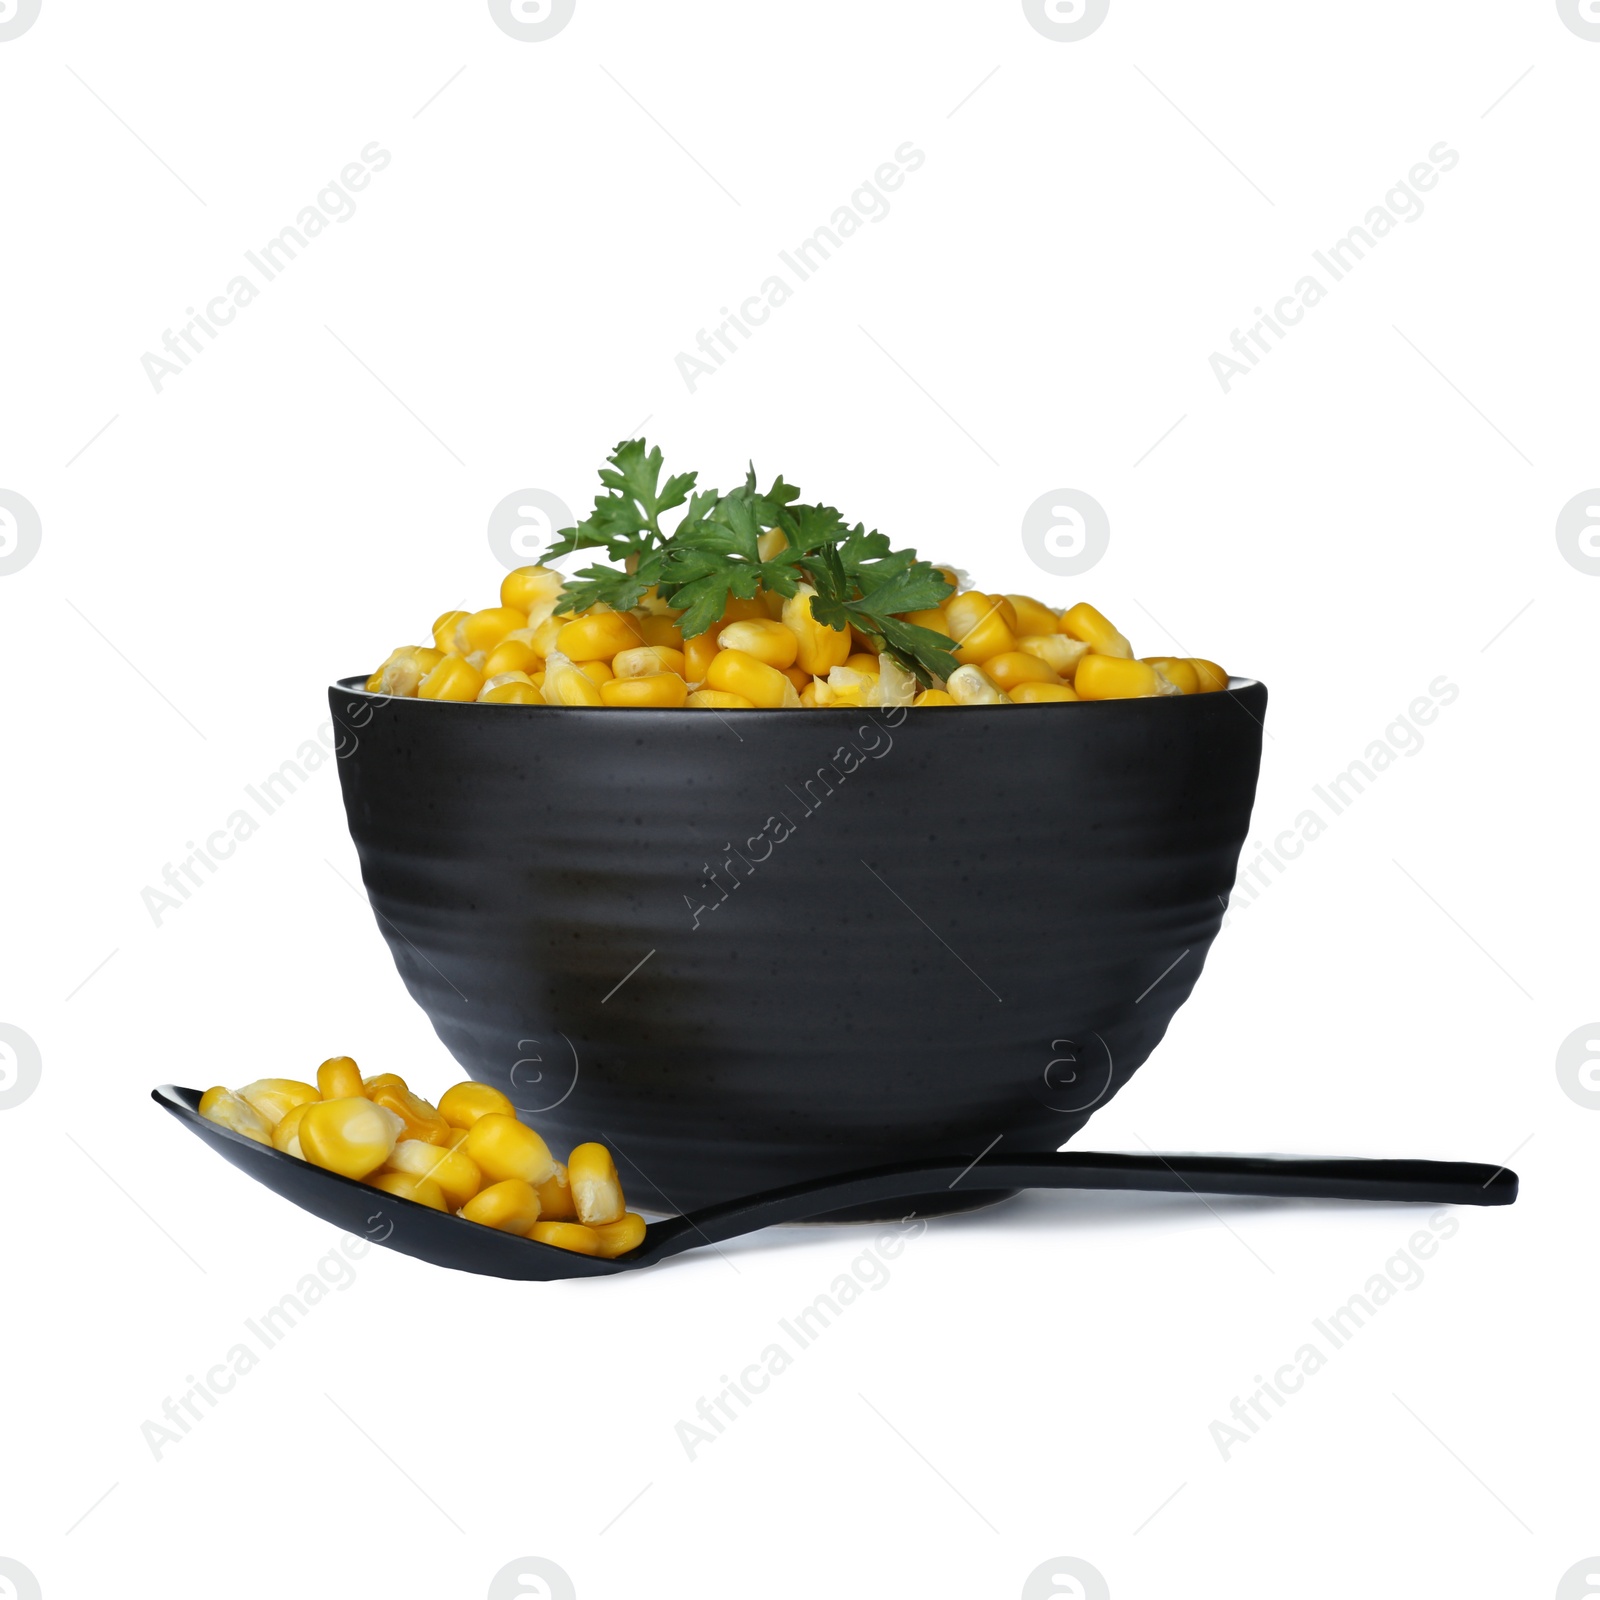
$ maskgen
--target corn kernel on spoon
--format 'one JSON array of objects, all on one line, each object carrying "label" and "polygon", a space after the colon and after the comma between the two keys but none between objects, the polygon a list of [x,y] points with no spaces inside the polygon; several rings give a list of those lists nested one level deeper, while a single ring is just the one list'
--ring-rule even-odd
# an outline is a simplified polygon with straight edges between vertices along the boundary
[{"label": "corn kernel on spoon", "polygon": [[976,1164],[961,1155],[902,1163],[781,1187],[650,1224],[643,1245],[614,1260],[588,1256],[454,1216],[316,1166],[200,1117],[198,1090],[165,1085],[152,1091],[152,1098],[225,1159],[285,1198],[337,1227],[437,1265],[510,1279],[540,1281],[602,1276],[648,1266],[696,1247],[713,1245],[768,1226],[821,1218],[842,1210],[881,1205],[891,1215],[894,1202],[951,1188],[981,1168],[982,1187],[1126,1190],[1265,1197],[1479,1205],[1510,1205],[1517,1196],[1518,1178],[1506,1168],[1458,1162],[1062,1152],[1004,1157],[990,1154]]}]

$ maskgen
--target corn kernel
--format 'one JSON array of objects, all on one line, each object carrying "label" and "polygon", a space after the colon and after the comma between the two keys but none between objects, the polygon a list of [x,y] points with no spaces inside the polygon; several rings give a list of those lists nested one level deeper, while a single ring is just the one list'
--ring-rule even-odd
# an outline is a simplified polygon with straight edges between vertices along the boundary
[{"label": "corn kernel", "polygon": [[662,672],[646,676],[620,677],[599,686],[604,705],[615,707],[653,708],[662,707],[670,708],[683,707],[689,693],[683,678],[674,672]]},{"label": "corn kernel", "polygon": [[385,1085],[369,1093],[369,1097],[373,1103],[390,1111],[400,1118],[404,1126],[403,1139],[420,1140],[437,1146],[447,1144],[450,1125],[434,1106],[402,1086]]},{"label": "corn kernel", "polygon": [[814,682],[813,677],[797,666],[781,669],[799,693],[803,694],[804,690],[811,686]]},{"label": "corn kernel", "polygon": [[426,1177],[419,1177],[406,1172],[384,1170],[366,1180],[371,1186],[389,1194],[409,1200],[440,1212],[448,1212],[446,1198],[439,1184]]},{"label": "corn kernel", "polygon": [[406,1124],[390,1110],[361,1096],[308,1104],[297,1131],[303,1154],[310,1163],[353,1179],[362,1179],[386,1162]]},{"label": "corn kernel", "polygon": [[532,1185],[544,1184],[555,1172],[555,1162],[545,1142],[539,1134],[512,1116],[491,1112],[479,1117],[474,1123],[465,1146],[468,1155],[478,1166],[487,1181],[496,1182],[516,1178]]},{"label": "corn kernel", "polygon": [[541,1218],[556,1221],[575,1219],[577,1214],[573,1201],[567,1167],[564,1163],[557,1162],[552,1176],[537,1187],[541,1209]]},{"label": "corn kernel", "polygon": [[1014,629],[1018,636],[1051,634],[1057,630],[1057,612],[1030,596],[1011,594],[1004,597],[1011,605],[1016,621]]},{"label": "corn kernel", "polygon": [[366,686],[369,691],[397,697],[414,697],[422,680],[444,657],[438,649],[414,646],[404,646],[395,650],[378,670],[368,681]]},{"label": "corn kernel", "polygon": [[567,623],[557,637],[554,649],[575,662],[602,660],[609,662],[619,651],[637,647],[643,642],[636,620],[623,613],[606,612],[582,617]]},{"label": "corn kernel", "polygon": [[664,672],[684,674],[685,658],[682,650],[670,647],[646,645],[619,652],[611,664],[614,675],[618,679],[648,676]]},{"label": "corn kernel", "polygon": [[317,1069],[317,1083],[322,1099],[332,1099],[354,1097],[364,1093],[359,1067],[348,1055],[326,1059]]},{"label": "corn kernel", "polygon": [[515,1117],[515,1107],[503,1093],[489,1085],[468,1080],[458,1083],[447,1090],[438,1103],[438,1111],[452,1127],[465,1130],[470,1129],[480,1117],[492,1113]]},{"label": "corn kernel", "polygon": [[483,675],[460,655],[447,655],[422,681],[417,692],[419,698],[458,702],[475,700],[483,684]]},{"label": "corn kernel", "polygon": [[980,667],[970,664],[959,667],[947,682],[947,691],[959,705],[1007,705],[1011,703]]},{"label": "corn kernel", "polygon": [[525,613],[507,605],[478,611],[470,615],[459,624],[458,637],[465,646],[464,655],[491,651],[515,630],[525,630],[528,626],[528,619]]},{"label": "corn kernel", "polygon": [[951,633],[949,621],[944,610],[940,608],[933,608],[903,614],[900,619],[910,624],[950,637]]},{"label": "corn kernel", "polygon": [[717,630],[714,628],[686,640],[683,646],[684,662],[683,675],[690,684],[703,683],[708,668],[718,652],[716,637]]},{"label": "corn kernel", "polygon": [[273,1146],[278,1150],[292,1155],[298,1159],[304,1159],[298,1136],[299,1122],[312,1102],[306,1102],[288,1111],[272,1129],[271,1138]]},{"label": "corn kernel", "polygon": [[796,594],[785,602],[782,612],[782,622],[795,635],[797,642],[796,664],[812,676],[825,677],[833,667],[843,665],[850,654],[850,637],[847,631],[834,629],[814,619],[812,605],[818,593],[812,585],[798,584]]},{"label": "corn kernel", "polygon": [[812,678],[800,692],[801,707],[808,709],[815,708],[819,705],[818,694],[818,680]]},{"label": "corn kernel", "polygon": [[563,615],[553,615],[531,631],[530,643],[541,659],[546,659],[556,649],[556,640],[570,619]]},{"label": "corn kernel", "polygon": [[1060,678],[1071,679],[1079,660],[1090,651],[1088,644],[1058,632],[1039,635],[1024,635],[1018,638],[1018,649],[1024,653],[1035,656],[1051,668]]},{"label": "corn kernel", "polygon": [[639,629],[645,645],[669,648],[681,651],[685,642],[682,632],[675,619],[671,616],[650,613],[637,618]]},{"label": "corn kernel", "polygon": [[520,1179],[511,1179],[492,1184],[481,1190],[461,1207],[458,1214],[467,1220],[525,1237],[539,1218],[539,1197],[533,1187]]},{"label": "corn kernel", "polygon": [[954,697],[946,691],[935,689],[927,689],[918,694],[913,701],[913,707],[943,707],[954,706],[958,704]]},{"label": "corn kernel", "polygon": [[643,1243],[647,1232],[647,1226],[642,1216],[628,1211],[615,1222],[596,1226],[592,1230],[600,1242],[599,1255],[607,1259],[613,1259],[631,1251]]},{"label": "corn kernel", "polygon": [[765,603],[759,598],[743,598],[730,595],[725,605],[722,615],[710,630],[715,635],[724,627],[737,621],[767,618]]},{"label": "corn kernel", "polygon": [[793,684],[778,670],[739,650],[721,650],[710,664],[705,681],[708,688],[742,696],[757,708],[772,709],[799,705],[798,696]]},{"label": "corn kernel", "polygon": [[1222,692],[1228,688],[1228,675],[1224,669],[1214,662],[1199,658],[1188,658],[1189,663],[1196,673],[1199,683],[1198,693]]},{"label": "corn kernel", "polygon": [[1058,624],[1058,631],[1087,644],[1093,652],[1101,656],[1132,659],[1133,653],[1130,643],[1098,610],[1083,601],[1063,613]]},{"label": "corn kernel", "polygon": [[1038,681],[1019,683],[1009,691],[1009,698],[1016,704],[1028,704],[1054,702],[1077,701],[1080,697],[1070,684]]},{"label": "corn kernel", "polygon": [[874,677],[878,676],[880,659],[878,655],[866,652],[857,652],[850,655],[843,664],[849,670]]},{"label": "corn kernel", "polygon": [[384,1073],[367,1077],[362,1080],[362,1087],[360,1092],[370,1098],[375,1091],[388,1087],[409,1088],[404,1077],[391,1073]]},{"label": "corn kernel", "polygon": [[947,602],[945,609],[951,635],[956,644],[955,657],[963,664],[978,665],[994,656],[1017,649],[1016,637],[1002,615],[1003,597],[991,596],[978,591],[970,591]]},{"label": "corn kernel", "polygon": [[262,1144],[272,1145],[271,1126],[264,1117],[245,1101],[223,1086],[214,1086],[206,1091],[199,1103],[199,1114],[205,1119]]},{"label": "corn kernel", "polygon": [[538,1220],[528,1229],[525,1236],[530,1240],[588,1256],[602,1255],[601,1242],[595,1230],[578,1222]]},{"label": "corn kernel", "polygon": [[470,1132],[469,1128],[452,1126],[451,1131],[447,1145],[437,1148],[462,1149]]},{"label": "corn kernel", "polygon": [[541,565],[534,565],[516,569],[506,575],[501,584],[500,597],[503,606],[513,608],[525,614],[530,628],[536,628],[553,614],[555,605],[562,594],[564,580],[559,572]]},{"label": "corn kernel", "polygon": [[970,579],[964,570],[946,563],[935,563],[934,569],[951,587],[953,594],[958,593],[970,588]]},{"label": "corn kernel", "polygon": [[1199,676],[1192,662],[1185,658],[1159,657],[1142,658],[1145,663],[1154,667],[1168,679],[1183,694],[1195,694],[1200,692]]},{"label": "corn kernel", "polygon": [[799,650],[799,642],[795,633],[781,622],[764,618],[741,621],[730,624],[718,632],[718,642],[721,649],[739,651],[770,667],[781,670],[795,665]]},{"label": "corn kernel", "polygon": [[480,703],[522,705],[541,705],[545,704],[542,692],[525,673],[509,673],[488,683],[478,697]]},{"label": "corn kernel", "polygon": [[488,680],[510,672],[530,673],[542,666],[542,659],[534,649],[528,636],[514,635],[502,640],[487,656],[483,670],[484,675]]},{"label": "corn kernel", "polygon": [[760,534],[757,541],[758,559],[764,563],[774,560],[789,544],[788,535],[780,528],[772,528]]},{"label": "corn kernel", "polygon": [[465,1151],[408,1138],[399,1140],[387,1161],[385,1170],[428,1179],[437,1185],[452,1209],[458,1209],[484,1186],[481,1170]]},{"label": "corn kernel", "polygon": [[547,660],[542,691],[545,704],[553,706],[597,707],[604,705],[598,685],[567,657],[556,651]]},{"label": "corn kernel", "polygon": [[1024,652],[1019,649],[993,657],[983,665],[985,673],[1002,691],[1009,691],[1024,683],[1054,684],[1061,680],[1048,664],[1034,654]]},{"label": "corn kernel", "polygon": [[317,1100],[321,1097],[318,1087],[299,1080],[269,1078],[257,1080],[235,1091],[270,1125],[274,1125],[290,1110],[296,1106]]},{"label": "corn kernel", "polygon": [[1156,669],[1143,661],[1094,653],[1084,657],[1079,663],[1074,678],[1074,685],[1081,700],[1093,700],[1148,697],[1160,694],[1162,680]]},{"label": "corn kernel", "polygon": [[457,647],[457,630],[471,613],[460,610],[451,610],[440,615],[434,622],[431,630],[436,648],[445,655],[465,653]]},{"label": "corn kernel", "polygon": [[616,1222],[626,1213],[623,1195],[614,1161],[605,1146],[597,1143],[586,1143],[578,1146],[570,1154],[567,1165],[574,1206],[580,1221],[592,1225]]}]

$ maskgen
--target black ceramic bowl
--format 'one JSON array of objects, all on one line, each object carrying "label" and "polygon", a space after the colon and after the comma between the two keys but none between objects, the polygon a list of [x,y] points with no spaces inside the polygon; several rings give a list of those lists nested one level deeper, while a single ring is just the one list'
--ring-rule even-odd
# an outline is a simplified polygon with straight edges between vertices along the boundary
[{"label": "black ceramic bowl", "polygon": [[596,711],[382,699],[350,680],[332,688],[344,802],[370,900],[404,982],[466,1073],[502,1088],[556,1148],[595,1138],[614,1149],[631,1202],[666,1211],[688,1210],[765,1188],[923,1156],[1054,1151],[1143,1064],[1197,979],[1225,909],[1254,800],[1267,692],[1253,681],[1207,696],[933,712],[824,710],[800,712]]}]

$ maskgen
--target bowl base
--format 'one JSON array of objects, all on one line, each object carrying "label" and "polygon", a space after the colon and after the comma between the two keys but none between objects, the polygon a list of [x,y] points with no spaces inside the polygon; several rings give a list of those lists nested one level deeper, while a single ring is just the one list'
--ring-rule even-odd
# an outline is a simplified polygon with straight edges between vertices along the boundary
[{"label": "bowl base", "polygon": [[810,1223],[827,1224],[863,1222],[868,1223],[901,1222],[913,1217],[922,1218],[957,1214],[985,1208],[1013,1198],[1022,1191],[1014,1188],[996,1190],[948,1191],[910,1197],[891,1202],[851,1207],[828,1212],[806,1220]]}]

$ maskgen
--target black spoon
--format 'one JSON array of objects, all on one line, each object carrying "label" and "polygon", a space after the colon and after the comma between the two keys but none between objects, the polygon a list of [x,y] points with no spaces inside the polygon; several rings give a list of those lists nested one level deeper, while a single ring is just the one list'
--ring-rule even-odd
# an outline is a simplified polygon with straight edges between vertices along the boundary
[{"label": "black spoon", "polygon": [[[166,1085],[152,1091],[153,1098],[228,1161],[307,1211],[351,1233],[441,1266],[511,1279],[541,1281],[608,1275],[648,1266],[693,1248],[712,1245],[767,1226],[809,1220],[848,1208],[882,1204],[955,1187],[979,1167],[961,1155],[867,1169],[833,1178],[781,1187],[650,1224],[643,1244],[625,1256],[605,1261],[517,1237],[382,1192],[241,1136],[198,1116],[200,1091]],[[981,1159],[982,1188],[1038,1188],[1155,1191],[1242,1196],[1479,1205],[1509,1205],[1517,1198],[1518,1176],[1504,1167],[1458,1162],[1061,1152]]]}]

